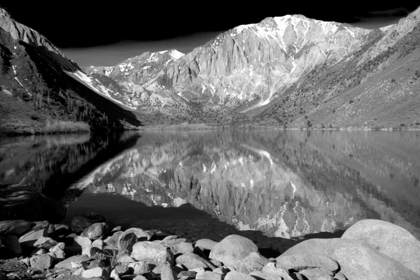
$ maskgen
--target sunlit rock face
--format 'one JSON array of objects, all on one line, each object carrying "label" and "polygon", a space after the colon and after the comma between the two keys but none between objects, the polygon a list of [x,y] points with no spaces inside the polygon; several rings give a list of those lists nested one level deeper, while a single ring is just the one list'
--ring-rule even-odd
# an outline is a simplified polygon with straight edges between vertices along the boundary
[{"label": "sunlit rock face", "polygon": [[170,116],[175,115],[178,117],[182,117],[185,111],[187,105],[183,99],[173,94],[171,81],[164,76],[165,69],[185,55],[177,50],[169,50],[158,52],[146,52],[140,55],[126,60],[112,67],[91,66],[86,69],[86,73],[102,82],[110,91],[111,95],[129,106],[136,108],[144,114],[160,112]]},{"label": "sunlit rock face", "polygon": [[[213,214],[221,220],[234,225],[240,230],[259,230],[270,236],[289,238],[319,232],[330,232],[346,228],[357,221],[366,218],[376,218],[393,221],[414,233],[418,233],[420,221],[408,213],[415,212],[420,206],[393,192],[391,185],[385,189],[383,181],[389,177],[383,169],[382,175],[366,171],[367,168],[354,166],[356,160],[367,164],[371,159],[366,151],[376,152],[374,142],[355,140],[342,141],[338,138],[328,137],[321,134],[309,135],[304,132],[274,132],[269,134],[245,133],[203,133],[179,135],[171,134],[146,134],[141,137],[135,147],[115,158],[94,171],[80,188],[87,187],[89,191],[116,193],[151,206],[177,207],[188,202],[196,208]],[[399,153],[387,154],[393,158],[387,162],[403,162],[407,160]],[[349,147],[353,147],[350,162],[348,155]],[[418,163],[412,162],[413,169],[420,168]],[[405,184],[408,189],[411,184]]]},{"label": "sunlit rock face", "polygon": [[258,100],[257,106],[268,104],[276,93],[280,93],[306,73],[310,72],[317,65],[324,64],[330,66],[340,61],[343,57],[357,49],[364,41],[365,37],[370,31],[333,22],[325,22],[307,18],[301,15],[293,15],[281,17],[268,18],[257,24],[239,26],[220,35],[205,45],[196,49],[169,67],[167,72],[172,81],[174,90],[187,99],[192,99],[190,94],[206,95],[214,106],[225,105],[226,101],[233,98],[241,102],[246,101]]}]

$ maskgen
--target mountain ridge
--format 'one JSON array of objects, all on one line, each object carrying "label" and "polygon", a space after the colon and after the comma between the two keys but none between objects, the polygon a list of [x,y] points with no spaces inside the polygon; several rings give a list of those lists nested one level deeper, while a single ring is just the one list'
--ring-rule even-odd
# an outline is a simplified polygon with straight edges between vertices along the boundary
[{"label": "mountain ridge", "polygon": [[[158,96],[166,101],[155,104],[145,104],[137,99],[138,106],[163,117],[156,123],[204,123],[212,125],[228,125],[241,126],[264,125],[285,127],[340,128],[347,127],[358,128],[382,128],[400,126],[396,121],[380,120],[381,116],[373,116],[372,120],[349,125],[344,112],[339,122],[335,122],[337,115],[328,113],[328,124],[319,122],[317,117],[312,118],[308,115],[309,107],[318,107],[321,101],[328,103],[324,99],[332,94],[331,87],[348,92],[361,83],[365,84],[369,79],[399,60],[391,60],[377,67],[370,67],[365,71],[357,68],[366,68],[370,61],[387,54],[388,49],[407,37],[418,24],[419,8],[398,23],[378,29],[365,29],[335,22],[327,22],[307,18],[302,15],[290,15],[265,19],[259,23],[240,25],[220,34],[205,44],[196,48],[172,63],[159,68],[159,72],[149,72],[144,75],[149,87],[145,92],[152,96]],[[337,79],[324,85],[330,88],[327,94],[310,92],[311,96],[301,93],[317,83],[316,78],[329,75],[327,73],[336,73]],[[354,70],[358,71],[360,76],[357,80],[345,81],[346,85],[337,84],[343,74],[351,75]],[[176,104],[185,110],[189,109],[189,113],[176,115]],[[419,51],[415,48],[411,52],[417,55]],[[416,120],[409,125],[417,127]],[[344,69],[340,75],[336,69]],[[412,118],[420,120],[420,116],[416,115]],[[89,71],[93,72],[96,67],[91,67]]]}]

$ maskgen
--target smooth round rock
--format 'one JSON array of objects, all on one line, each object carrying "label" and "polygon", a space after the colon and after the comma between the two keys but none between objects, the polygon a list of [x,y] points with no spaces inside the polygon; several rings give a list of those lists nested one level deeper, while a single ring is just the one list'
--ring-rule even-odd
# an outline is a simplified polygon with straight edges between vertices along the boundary
[{"label": "smooth round rock", "polygon": [[258,252],[258,248],[250,239],[237,235],[229,235],[222,240],[214,246],[210,253],[210,258],[221,262],[225,264],[225,265],[229,265],[235,267],[238,261],[243,259],[253,252]]},{"label": "smooth round rock", "polygon": [[238,261],[237,265],[238,271],[247,274],[254,271],[261,271],[268,262],[268,259],[255,252],[253,252],[250,254],[245,258],[239,261]]},{"label": "smooth round rock", "polygon": [[328,271],[335,272],[339,269],[338,263],[334,260],[330,258],[323,255],[307,253],[302,254],[286,255],[281,255],[276,258],[276,268],[282,268],[288,270],[292,269],[297,270],[308,268],[321,268]]},{"label": "smooth round rock", "polygon": [[356,223],[346,230],[342,236],[342,238],[363,241],[372,246],[375,250],[399,262],[420,276],[420,241],[415,238],[410,232],[401,227],[386,221],[371,219],[365,219],[367,220],[362,220]]}]

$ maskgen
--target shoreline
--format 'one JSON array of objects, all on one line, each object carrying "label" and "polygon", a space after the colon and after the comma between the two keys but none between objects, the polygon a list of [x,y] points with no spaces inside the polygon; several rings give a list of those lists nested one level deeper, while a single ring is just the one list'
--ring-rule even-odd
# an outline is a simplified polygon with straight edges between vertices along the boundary
[{"label": "shoreline", "polygon": [[[320,279],[325,276],[331,279],[420,279],[420,259],[413,258],[413,254],[420,253],[420,242],[403,228],[380,220],[362,220],[353,225],[341,236],[329,236],[329,238],[317,238],[312,236],[296,240],[281,239],[285,246],[282,252],[270,252],[261,250],[252,240],[239,234],[230,234],[217,241],[206,238],[191,240],[162,229],[144,230],[140,228],[123,229],[119,225],[110,230],[105,218],[99,214],[89,212],[73,218],[70,225],[60,224],[51,224],[46,221],[29,222],[21,220],[9,221],[0,221],[0,279],[59,279],[136,279],[160,279],[164,280],[185,279],[264,279],[269,280],[279,276],[285,279]],[[360,260],[354,258],[354,251],[360,255]],[[383,266],[380,271],[372,269],[379,265]],[[346,254],[340,253],[344,247]],[[360,269],[360,265],[368,270]]]}]

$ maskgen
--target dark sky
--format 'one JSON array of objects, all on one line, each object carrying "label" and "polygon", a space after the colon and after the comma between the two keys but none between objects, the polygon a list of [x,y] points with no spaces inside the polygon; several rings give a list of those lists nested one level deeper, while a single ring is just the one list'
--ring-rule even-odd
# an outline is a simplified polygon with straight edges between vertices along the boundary
[{"label": "dark sky", "polygon": [[384,26],[395,22],[417,8],[420,4],[401,0],[393,2],[385,1],[380,4],[369,4],[370,0],[360,1],[296,1],[292,0],[282,1],[229,1],[211,0],[190,2],[149,0],[145,1],[113,1],[109,4],[105,1],[86,0],[82,1],[38,1],[0,0],[0,6],[9,11],[14,19],[40,32],[82,66],[93,65],[112,65],[126,58],[148,51],[154,51],[172,48],[176,48],[183,52],[187,52],[209,40],[221,32],[242,24],[256,23],[268,17],[290,14],[302,14],[308,17],[322,20],[344,22],[367,28]]}]

